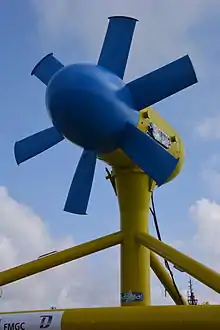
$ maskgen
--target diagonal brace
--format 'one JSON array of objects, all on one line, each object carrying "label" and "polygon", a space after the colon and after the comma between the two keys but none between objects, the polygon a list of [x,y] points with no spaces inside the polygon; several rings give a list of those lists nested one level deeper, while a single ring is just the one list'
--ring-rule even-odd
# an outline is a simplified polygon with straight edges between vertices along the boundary
[{"label": "diagonal brace", "polygon": [[159,260],[159,259],[154,252],[150,251],[150,263],[151,267],[155,274],[162,284],[173,300],[176,304],[177,305],[187,305],[187,303],[183,297],[177,290],[170,276]]},{"label": "diagonal brace", "polygon": [[182,253],[168,245],[158,240],[152,236],[148,234],[144,233],[136,234],[137,240],[144,246],[171,262],[176,266],[180,268],[184,271],[212,289],[220,294],[220,274],[207,267],[195,260]]},{"label": "diagonal brace", "polygon": [[117,232],[112,234],[75,246],[53,254],[33,261],[29,262],[7,270],[0,272],[0,286],[8,284],[21,279],[35,274],[49,269],[69,262],[86,256],[108,248],[112,247],[121,243],[123,239],[123,236],[121,232]]}]

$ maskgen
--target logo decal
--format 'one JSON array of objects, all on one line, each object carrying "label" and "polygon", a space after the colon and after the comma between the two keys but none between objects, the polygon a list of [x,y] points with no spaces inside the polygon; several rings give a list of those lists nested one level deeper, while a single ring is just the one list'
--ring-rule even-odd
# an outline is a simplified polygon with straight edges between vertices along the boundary
[{"label": "logo decal", "polygon": [[40,327],[41,329],[45,329],[49,327],[50,327],[50,326],[52,322],[53,316],[51,315],[43,315],[39,317],[42,319],[41,320]]},{"label": "logo decal", "polygon": [[169,136],[164,132],[160,129],[154,124],[151,122],[150,122],[147,133],[159,143],[164,147],[167,149],[169,149],[171,145],[171,140]]},{"label": "logo decal", "polygon": [[138,302],[143,301],[144,297],[143,293],[139,292],[134,292],[128,291],[130,292],[121,293],[121,302]]}]

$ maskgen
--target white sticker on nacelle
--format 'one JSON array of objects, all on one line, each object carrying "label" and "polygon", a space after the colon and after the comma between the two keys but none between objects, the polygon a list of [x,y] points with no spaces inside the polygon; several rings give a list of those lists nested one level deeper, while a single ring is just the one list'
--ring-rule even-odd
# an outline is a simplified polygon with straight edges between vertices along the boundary
[{"label": "white sticker on nacelle", "polygon": [[49,311],[47,312],[33,312],[29,313],[7,314],[0,314],[0,330],[45,330],[43,329],[52,330],[61,330],[61,323],[63,312],[64,311],[55,311],[51,312]]}]

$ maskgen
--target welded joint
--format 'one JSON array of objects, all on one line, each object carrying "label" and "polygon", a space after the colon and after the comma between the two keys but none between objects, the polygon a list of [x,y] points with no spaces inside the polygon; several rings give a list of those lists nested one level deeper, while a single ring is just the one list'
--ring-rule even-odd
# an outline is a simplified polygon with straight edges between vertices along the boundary
[{"label": "welded joint", "polygon": [[149,190],[148,191],[152,193],[153,193],[154,190],[157,184],[156,183],[152,178],[149,178]]}]

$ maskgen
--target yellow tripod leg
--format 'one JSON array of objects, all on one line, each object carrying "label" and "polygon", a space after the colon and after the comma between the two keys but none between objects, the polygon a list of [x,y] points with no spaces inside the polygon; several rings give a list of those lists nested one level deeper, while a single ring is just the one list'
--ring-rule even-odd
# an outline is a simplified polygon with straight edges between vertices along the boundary
[{"label": "yellow tripod leg", "polygon": [[165,268],[164,268],[159,260],[159,259],[155,254],[154,252],[150,251],[150,261],[151,267],[155,274],[163,285],[173,300],[177,305],[187,305],[187,303],[186,301],[180,293],[178,295],[178,293],[171,278]]},{"label": "yellow tripod leg", "polygon": [[66,263],[86,256],[99,251],[103,250],[121,243],[123,239],[122,232],[118,232],[90,241],[77,246],[72,247],[45,257],[29,262],[4,271],[0,272],[0,286],[5,285],[24,278],[52,268]]},{"label": "yellow tripod leg", "polygon": [[212,289],[220,294],[220,274],[207,267],[195,260],[182,253],[168,245],[160,241],[148,234],[144,232],[137,234],[137,241],[147,248],[151,250],[180,268],[184,271]]},{"label": "yellow tripod leg", "polygon": [[[124,169],[114,168],[114,172],[120,211],[121,231],[123,235],[123,242],[121,246],[121,291],[123,299],[122,301],[122,305],[150,305],[150,251],[145,249],[135,238],[135,233],[148,232],[148,222],[150,198],[151,193],[149,191],[150,180],[145,174],[138,169]],[[131,293],[140,293],[139,300],[138,299],[123,301],[129,298],[129,294],[130,292],[130,299],[132,295]]]}]

